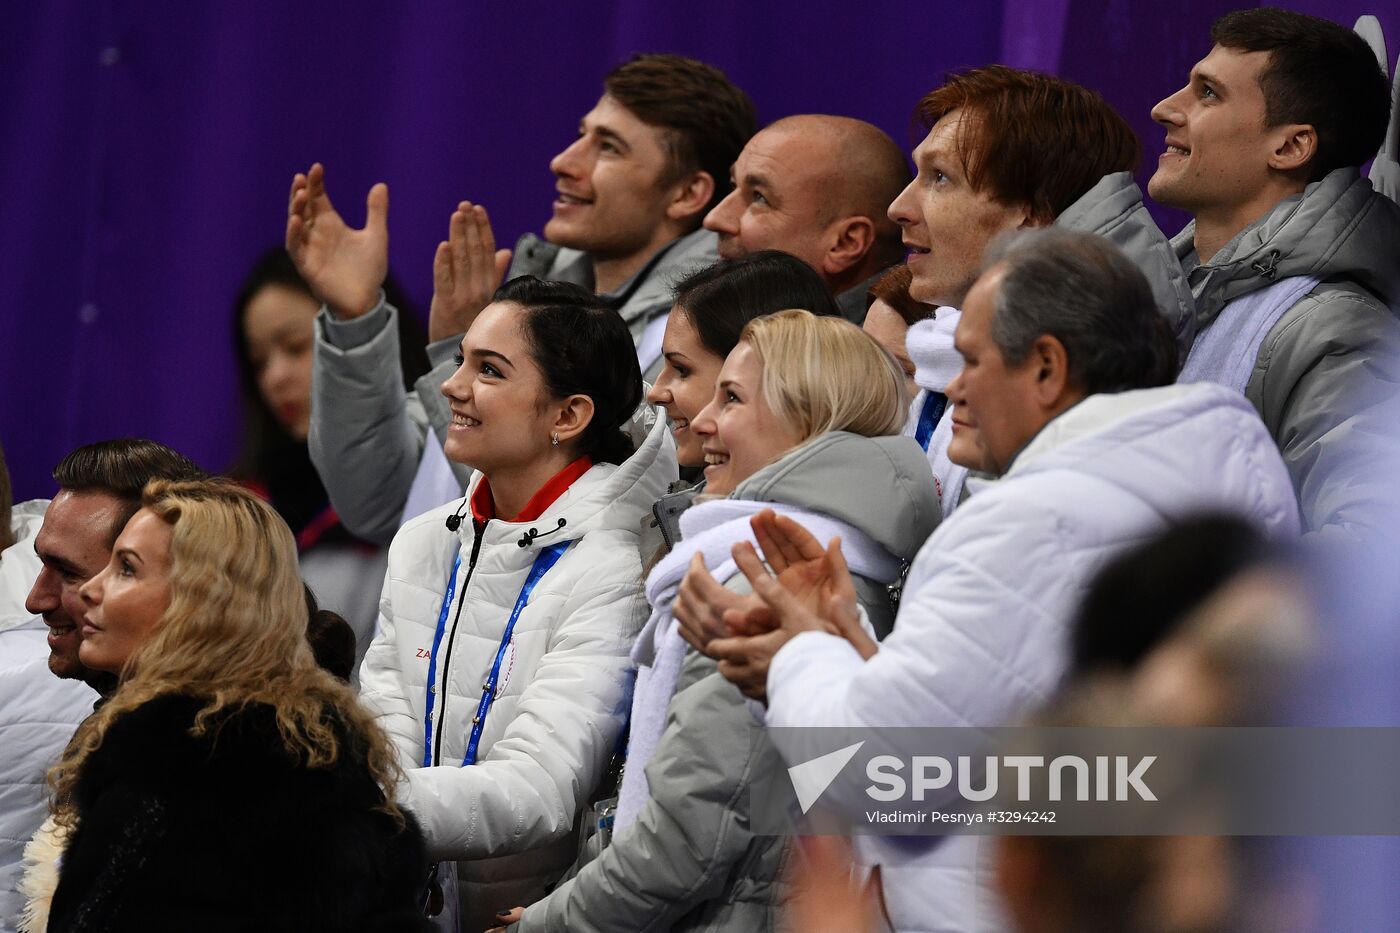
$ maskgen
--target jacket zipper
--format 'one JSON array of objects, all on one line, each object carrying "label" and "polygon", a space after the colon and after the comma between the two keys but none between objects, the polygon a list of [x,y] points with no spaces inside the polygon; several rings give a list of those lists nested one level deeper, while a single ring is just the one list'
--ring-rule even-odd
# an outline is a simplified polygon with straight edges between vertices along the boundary
[{"label": "jacket zipper", "polygon": [[440,764],[442,743],[443,725],[447,718],[446,707],[450,691],[448,687],[452,649],[461,612],[466,600],[467,591],[479,554],[487,522],[479,522],[473,519],[474,539],[469,559],[468,568],[462,584],[461,593],[448,637],[447,649],[442,662],[439,666],[437,683],[439,700],[433,747],[434,751],[433,765]]}]

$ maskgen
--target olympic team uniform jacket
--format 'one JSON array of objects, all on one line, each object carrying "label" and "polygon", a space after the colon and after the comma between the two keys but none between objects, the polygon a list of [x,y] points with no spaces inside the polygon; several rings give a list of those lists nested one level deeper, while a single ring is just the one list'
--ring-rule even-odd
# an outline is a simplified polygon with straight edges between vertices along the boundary
[{"label": "olympic team uniform jacket", "polygon": [[[813,631],[795,636],[773,658],[767,682],[770,736],[789,766],[827,752],[820,730],[776,727],[984,727],[1014,725],[1052,695],[1068,667],[1069,620],[1094,574],[1116,554],[1198,513],[1217,511],[1239,515],[1273,538],[1294,539],[1300,532],[1298,510],[1284,464],[1259,417],[1239,394],[1217,385],[1202,384],[1093,395],[1050,422],[1024,447],[1002,479],[986,483],[934,531],[910,567],[893,631],[870,660],[864,662],[847,640]],[[908,933],[999,933],[1009,927],[994,889],[995,838],[966,835],[938,837],[858,837],[861,861],[880,865],[884,900],[893,928]],[[836,782],[822,798],[848,813],[860,813],[866,781]]]},{"label": "olympic team uniform jacket", "polygon": [[[432,859],[473,860],[461,866],[462,902],[483,915],[537,899],[574,859],[574,821],[605,772],[627,716],[633,674],[628,652],[648,615],[637,538],[643,516],[677,476],[674,446],[663,417],[657,417],[639,450],[622,465],[596,464],[583,474],[533,522],[473,521],[465,506],[482,479],[475,476],[466,496],[406,523],[391,545],[377,634],[361,670],[361,698],[377,712],[409,773],[399,801],[419,817]],[[462,768],[479,703],[514,607],[541,552],[560,544],[568,547],[534,586],[501,659],[495,696],[481,732],[476,764]],[[437,636],[449,574],[460,556],[455,595]],[[446,529],[446,519],[458,511],[464,516],[456,532]]]}]

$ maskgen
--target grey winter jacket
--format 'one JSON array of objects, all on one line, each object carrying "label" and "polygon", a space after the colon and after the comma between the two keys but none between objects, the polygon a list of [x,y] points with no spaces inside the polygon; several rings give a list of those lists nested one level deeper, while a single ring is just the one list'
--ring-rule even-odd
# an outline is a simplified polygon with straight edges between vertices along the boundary
[{"label": "grey winter jacket", "polygon": [[1123,251],[1147,277],[1159,308],[1169,322],[1183,356],[1194,338],[1195,303],[1185,275],[1170,242],[1157,226],[1143,204],[1141,193],[1129,171],[1105,176],[1056,218],[1054,226],[1102,236]]},{"label": "grey winter jacket", "polygon": [[[650,323],[670,312],[674,285],[683,276],[718,260],[717,235],[700,228],[665,247],[635,276],[616,290],[602,297],[619,304],[619,312],[631,330],[634,343],[640,342],[643,332]],[[581,251],[551,244],[532,234],[524,234],[517,243],[507,277],[512,279],[522,275],[532,275],[543,280],[571,282],[592,290],[595,286],[592,261]]]},{"label": "grey winter jacket", "polygon": [[[431,370],[415,382],[413,392],[403,392],[394,308],[382,301],[368,315],[342,322],[323,307],[318,316],[313,364],[312,411],[309,441],[310,456],[346,529],[363,539],[388,546],[399,526],[430,428],[438,444],[445,442],[450,412],[439,387],[455,370],[453,359],[461,339],[460,334],[427,345]],[[618,309],[638,342],[647,325],[669,311],[671,287],[679,276],[718,259],[715,234],[700,229],[673,242],[653,263],[607,298],[624,299]],[[555,247],[529,234],[519,239],[508,278],[528,274],[592,287],[592,268],[583,252]],[[472,470],[454,462],[450,466],[464,490]]]},{"label": "grey winter jacket", "polygon": [[[605,931],[757,931],[779,927],[786,845],[781,837],[755,835],[750,829],[748,784],[753,778],[783,765],[737,689],[717,673],[714,662],[692,651],[687,658],[667,714],[667,726],[645,771],[653,795],[634,822],[576,876],[527,910],[516,928],[523,933],[601,933]],[[823,513],[862,529],[899,559],[910,560],[939,521],[939,509],[927,461],[915,441],[900,437],[869,438],[835,431],[800,447],[739,485],[734,498],[784,503]],[[891,615],[885,588],[860,579],[857,596],[874,621]]]},{"label": "grey winter jacket", "polygon": [[1377,193],[1355,168],[1337,169],[1299,195],[1284,199],[1259,221],[1244,230],[1205,264],[1200,264],[1194,248],[1194,222],[1172,240],[1196,296],[1197,332],[1211,324],[1227,303],[1289,276],[1319,276],[1321,283],[1284,314],[1265,337],[1244,394],[1259,413],[1283,456],[1299,499],[1305,535],[1312,541],[1371,540],[1377,533],[1392,535],[1400,523],[1400,495],[1395,478],[1400,459],[1400,327],[1394,312],[1400,305],[1400,205]]}]

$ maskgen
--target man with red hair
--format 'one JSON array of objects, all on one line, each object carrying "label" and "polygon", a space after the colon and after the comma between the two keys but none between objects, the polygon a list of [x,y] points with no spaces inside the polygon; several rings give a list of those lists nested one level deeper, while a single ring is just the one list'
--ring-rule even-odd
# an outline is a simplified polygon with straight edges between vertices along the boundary
[{"label": "man with red hair", "polygon": [[1010,230],[1050,225],[1103,236],[1128,255],[1148,279],[1160,312],[1166,316],[1180,347],[1186,344],[1193,305],[1183,274],[1166,238],[1148,215],[1131,174],[1140,156],[1140,144],[1127,123],[1095,92],[1052,76],[994,65],[956,74],[920,101],[917,112],[929,132],[913,153],[917,175],[889,207],[889,216],[902,226],[911,277],[909,293],[915,300],[941,306],[933,319],[910,327],[906,347],[916,367],[916,382],[928,392],[916,401],[911,429],[928,452],[946,517],[958,507],[967,469],[948,460],[946,450],[952,435],[952,418],[942,392],[962,364],[951,343],[962,301],[981,268],[984,250],[997,235]]}]

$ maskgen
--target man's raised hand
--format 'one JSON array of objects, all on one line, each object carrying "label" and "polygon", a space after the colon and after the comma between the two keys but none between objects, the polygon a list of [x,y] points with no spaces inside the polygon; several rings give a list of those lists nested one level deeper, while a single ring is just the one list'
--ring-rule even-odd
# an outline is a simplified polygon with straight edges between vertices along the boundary
[{"label": "man's raised hand", "polygon": [[464,333],[487,304],[505,276],[512,254],[510,249],[497,250],[489,217],[484,207],[464,201],[460,203],[450,219],[448,240],[439,244],[433,262],[434,293],[430,307],[429,340],[436,341]]},{"label": "man's raised hand", "polygon": [[388,270],[387,185],[379,182],[370,189],[366,202],[367,210],[365,228],[349,228],[333,206],[325,189],[323,165],[316,163],[304,174],[295,174],[290,192],[285,245],[298,270],[316,296],[340,319],[360,317],[374,307]]}]

